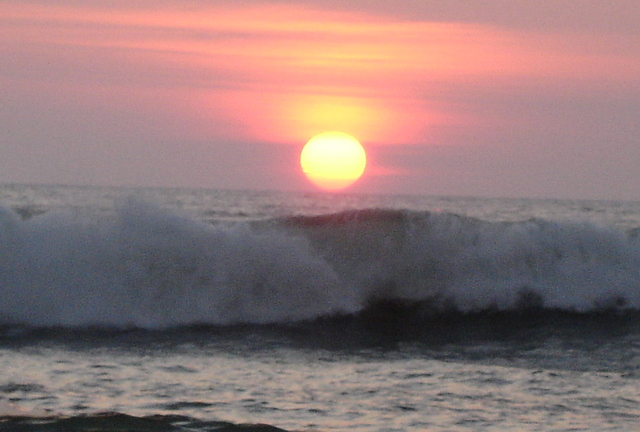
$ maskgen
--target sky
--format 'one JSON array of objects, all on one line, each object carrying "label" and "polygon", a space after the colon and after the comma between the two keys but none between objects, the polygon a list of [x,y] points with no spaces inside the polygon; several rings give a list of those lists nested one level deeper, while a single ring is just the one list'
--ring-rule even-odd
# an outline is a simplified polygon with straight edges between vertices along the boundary
[{"label": "sky", "polygon": [[0,183],[25,183],[277,190],[315,190],[300,171],[299,155],[304,143],[317,133],[336,129],[357,137],[368,152],[368,170],[349,192],[469,196],[640,200],[640,4],[635,0],[494,0],[485,3],[462,0],[247,0],[243,1],[217,0],[0,0]]}]

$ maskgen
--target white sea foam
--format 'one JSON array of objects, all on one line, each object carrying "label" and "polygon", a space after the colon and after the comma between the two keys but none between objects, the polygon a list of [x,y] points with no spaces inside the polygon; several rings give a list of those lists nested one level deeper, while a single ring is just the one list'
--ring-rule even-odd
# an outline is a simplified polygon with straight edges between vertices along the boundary
[{"label": "white sea foam", "polygon": [[640,248],[637,240],[620,231],[588,224],[535,220],[511,223],[482,221],[450,214],[389,211],[355,211],[318,218],[299,218],[213,226],[140,201],[130,200],[122,204],[112,217],[90,218],[64,213],[47,213],[22,221],[9,209],[0,210],[0,316],[4,322],[46,326],[57,325],[72,326],[95,325],[162,327],[178,325],[288,322],[335,314],[356,313],[373,300],[427,301],[464,311],[478,311],[491,308],[507,310],[527,305],[584,312],[606,308],[640,308]]},{"label": "white sea foam", "polygon": [[419,301],[428,300],[462,311],[477,311],[489,309],[507,310],[527,306],[535,306],[581,312],[611,308],[640,308],[640,248],[637,240],[618,230],[585,223],[551,222],[537,219],[521,222],[488,222],[451,214],[431,213],[369,212],[358,215],[358,211],[308,227],[309,235],[343,279],[355,285],[364,298],[371,297]]},{"label": "white sea foam", "polygon": [[299,320],[340,312],[354,312],[355,304],[329,265],[315,256],[304,239],[276,231],[257,232],[246,225],[224,228],[214,227],[138,202],[131,201],[121,207],[116,219],[94,223],[63,214],[37,216],[19,225],[9,254],[4,254],[1,265],[0,286],[3,300],[0,313],[4,320],[39,325],[103,325],[156,327],[200,323],[224,324],[248,322],[257,323]]}]

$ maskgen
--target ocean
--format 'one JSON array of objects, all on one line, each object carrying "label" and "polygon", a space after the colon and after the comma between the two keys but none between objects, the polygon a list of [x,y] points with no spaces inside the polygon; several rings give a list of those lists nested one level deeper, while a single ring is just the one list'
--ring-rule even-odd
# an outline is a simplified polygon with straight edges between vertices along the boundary
[{"label": "ocean", "polygon": [[640,202],[363,195],[285,192],[51,186],[0,184],[0,431],[340,431],[361,432],[420,431],[640,431]]}]

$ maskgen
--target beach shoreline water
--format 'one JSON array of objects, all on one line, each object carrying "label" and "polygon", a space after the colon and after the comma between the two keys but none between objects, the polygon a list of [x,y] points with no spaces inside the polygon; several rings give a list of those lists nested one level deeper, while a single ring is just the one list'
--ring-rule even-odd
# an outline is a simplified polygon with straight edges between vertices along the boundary
[{"label": "beach shoreline water", "polygon": [[635,394],[640,374],[640,204],[631,202],[531,200],[167,189],[140,189],[7,185],[0,187],[0,289],[4,301],[0,308],[0,360],[4,373],[0,381],[0,430],[46,430],[68,424],[79,430],[136,427],[140,430],[246,430],[260,423],[288,431],[505,430],[629,430],[640,417],[640,401]]}]

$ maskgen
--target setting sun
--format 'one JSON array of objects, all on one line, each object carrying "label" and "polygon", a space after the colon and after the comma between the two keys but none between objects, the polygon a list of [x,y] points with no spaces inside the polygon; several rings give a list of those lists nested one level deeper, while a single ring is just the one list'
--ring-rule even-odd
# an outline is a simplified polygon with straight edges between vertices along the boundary
[{"label": "setting sun", "polygon": [[325,132],[315,136],[306,143],[300,155],[300,162],[303,172],[312,183],[326,190],[337,190],[346,188],[359,179],[364,172],[366,164],[366,154],[364,148],[353,136],[340,132]]}]

